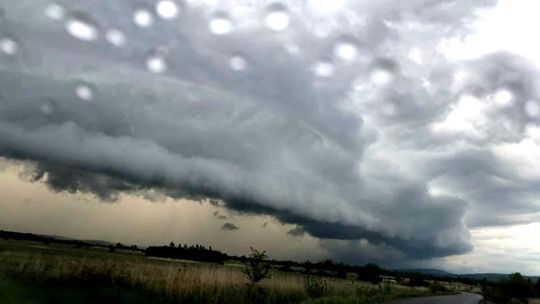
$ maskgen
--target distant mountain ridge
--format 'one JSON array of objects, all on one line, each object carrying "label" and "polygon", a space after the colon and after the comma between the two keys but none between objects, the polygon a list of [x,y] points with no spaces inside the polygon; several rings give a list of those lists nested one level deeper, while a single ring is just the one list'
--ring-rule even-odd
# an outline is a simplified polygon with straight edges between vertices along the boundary
[{"label": "distant mountain ridge", "polygon": [[[508,278],[511,274],[493,273],[485,273],[463,274],[457,274],[438,269],[426,268],[427,269],[418,268],[416,269],[397,269],[393,271],[408,273],[416,273],[436,277],[467,278],[478,280],[485,280],[494,282],[502,280]],[[534,281],[538,280],[540,277],[538,276],[524,276]]]}]

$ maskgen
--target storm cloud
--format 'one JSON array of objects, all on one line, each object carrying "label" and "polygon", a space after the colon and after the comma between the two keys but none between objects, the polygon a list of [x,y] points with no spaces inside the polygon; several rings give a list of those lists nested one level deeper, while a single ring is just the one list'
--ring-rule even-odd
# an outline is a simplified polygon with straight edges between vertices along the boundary
[{"label": "storm cloud", "polygon": [[[270,1],[245,1],[240,7],[224,2],[215,6],[200,0],[182,3],[180,17],[172,20],[156,19],[148,28],[133,24],[133,12],[143,8],[153,9],[153,2],[139,7],[126,0],[110,2],[70,1],[64,21],[53,20],[44,14],[48,1],[35,0],[29,10],[28,4],[15,1],[3,4],[2,33],[19,43],[16,54],[0,54],[0,156],[33,162],[32,180],[46,182],[54,191],[90,192],[107,201],[113,201],[119,193],[152,190],[174,198],[208,199],[236,211],[269,215],[319,239],[330,254],[351,261],[368,259],[374,248],[383,248],[387,259],[426,259],[468,252],[472,249],[468,226],[499,225],[529,220],[539,209],[534,200],[539,188],[538,176],[518,174],[518,167],[505,157],[505,145],[519,145],[538,121],[527,102],[539,99],[537,72],[524,60],[510,54],[496,54],[466,62],[449,61],[444,55],[444,41],[466,36],[477,11],[497,4],[494,0],[343,1],[340,9],[297,1],[283,1],[288,22],[281,31],[264,16],[273,12]],[[95,28],[97,36],[82,40],[71,37],[66,27],[70,20],[84,20]],[[126,38],[125,46],[107,44],[106,32],[113,27],[122,30]],[[212,27],[215,16],[226,16],[226,34]],[[468,115],[473,105],[476,115]]]},{"label": "storm cloud", "polygon": [[232,223],[226,223],[222,225],[221,229],[227,231],[232,231],[237,230],[240,228]]}]

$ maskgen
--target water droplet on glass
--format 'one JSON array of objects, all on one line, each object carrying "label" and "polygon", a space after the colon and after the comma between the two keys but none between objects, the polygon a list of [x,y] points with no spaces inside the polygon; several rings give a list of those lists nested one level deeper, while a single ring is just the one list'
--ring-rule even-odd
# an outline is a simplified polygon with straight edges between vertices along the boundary
[{"label": "water droplet on glass", "polygon": [[300,47],[297,45],[293,43],[288,43],[290,44],[285,44],[285,46],[284,46],[287,52],[291,55],[300,55],[301,51]]},{"label": "water droplet on glass", "polygon": [[334,48],[334,52],[335,56],[342,60],[346,62],[350,62],[355,60],[357,58],[358,54],[358,49],[355,43],[351,41],[344,40],[337,43]]},{"label": "water droplet on glass", "polygon": [[499,106],[504,107],[511,105],[513,101],[514,97],[512,92],[507,89],[502,88],[504,89],[500,89],[495,92],[494,99],[495,103]]},{"label": "water droplet on glass", "polygon": [[98,28],[96,24],[92,19],[85,15],[77,14],[68,19],[66,23],[66,28],[69,34],[75,38],[80,40],[87,41],[95,41],[99,37],[99,33]]},{"label": "water droplet on glass", "polygon": [[540,106],[538,102],[534,100],[530,100],[525,103],[524,108],[528,116],[533,117],[537,117],[540,113]]},{"label": "water droplet on glass", "polygon": [[247,62],[245,58],[241,56],[233,56],[229,61],[229,66],[232,70],[239,71],[245,70],[247,66]]},{"label": "water droplet on glass", "polygon": [[383,86],[388,84],[392,82],[394,77],[392,72],[388,70],[380,68],[373,70],[370,75],[370,80],[375,84]]},{"label": "water droplet on glass", "polygon": [[50,3],[45,9],[45,15],[49,18],[56,21],[59,21],[64,19],[66,11],[64,7],[62,5],[55,3]]},{"label": "water droplet on glass", "polygon": [[232,31],[233,27],[232,23],[229,17],[224,13],[218,13],[210,20],[209,25],[209,31],[216,35],[224,35],[229,33]]},{"label": "water droplet on glass", "polygon": [[163,52],[158,51],[154,51],[147,55],[145,62],[147,68],[150,72],[158,74],[163,73],[167,70],[167,65],[165,57],[163,53]]},{"label": "water droplet on glass", "polygon": [[143,8],[139,8],[137,9],[136,9],[133,15],[133,20],[136,25],[142,28],[147,28],[153,25],[154,21],[154,17],[152,13],[149,9]]},{"label": "water droplet on glass", "polygon": [[334,73],[334,67],[332,63],[325,61],[320,61],[313,66],[313,70],[316,76],[320,77],[325,78],[332,76]]},{"label": "water droplet on glass", "polygon": [[94,96],[94,92],[93,88],[89,85],[87,84],[81,83],[75,88],[75,92],[78,97],[82,100],[88,101],[92,100]]},{"label": "water droplet on glass", "polygon": [[409,59],[418,64],[422,64],[423,62],[423,53],[421,49],[416,47],[412,49],[411,49],[408,55]]},{"label": "water droplet on glass", "polygon": [[121,47],[125,45],[127,40],[125,34],[121,31],[117,29],[109,29],[106,33],[106,40],[111,44],[117,47]]},{"label": "water droplet on glass", "polygon": [[167,20],[176,18],[177,17],[179,13],[179,9],[178,5],[175,1],[169,0],[162,0],[157,2],[156,7],[156,11],[158,15],[162,18]]},{"label": "water droplet on glass", "polygon": [[51,104],[50,103],[46,103],[42,105],[41,104],[40,110],[43,114],[48,115],[52,114],[53,110],[53,108]]},{"label": "water droplet on glass", "polygon": [[19,47],[18,43],[14,40],[10,38],[6,37],[2,38],[0,38],[0,49],[4,54],[9,55],[14,55],[18,52]]},{"label": "water droplet on glass", "polygon": [[286,7],[281,4],[273,4],[268,7],[266,15],[264,21],[267,27],[273,30],[277,31],[281,31],[287,29],[289,25],[290,21],[289,15]]}]

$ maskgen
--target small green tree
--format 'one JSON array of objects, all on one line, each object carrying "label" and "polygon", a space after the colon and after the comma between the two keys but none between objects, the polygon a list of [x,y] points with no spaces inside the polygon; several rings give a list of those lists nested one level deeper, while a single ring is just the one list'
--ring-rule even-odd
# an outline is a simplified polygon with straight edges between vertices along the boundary
[{"label": "small green tree", "polygon": [[245,268],[243,272],[248,278],[252,286],[262,280],[270,277],[270,269],[271,267],[267,260],[268,258],[266,251],[260,251],[250,247],[251,252],[245,264]]}]

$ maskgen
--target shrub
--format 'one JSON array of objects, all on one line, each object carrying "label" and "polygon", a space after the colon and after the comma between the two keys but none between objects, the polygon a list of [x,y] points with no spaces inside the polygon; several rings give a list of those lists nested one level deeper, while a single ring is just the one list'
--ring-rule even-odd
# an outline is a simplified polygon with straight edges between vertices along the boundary
[{"label": "shrub", "polygon": [[250,247],[251,252],[247,261],[245,265],[243,272],[248,278],[251,284],[254,285],[262,280],[270,277],[270,269],[271,267],[267,260],[268,258],[266,251],[260,251]]},{"label": "shrub", "polygon": [[445,286],[438,282],[435,282],[429,285],[429,287],[430,291],[435,294],[443,293],[447,293],[449,291]]},{"label": "shrub", "polygon": [[498,304],[504,304],[527,303],[527,298],[534,296],[534,290],[533,285],[530,279],[524,278],[520,273],[515,273],[505,280],[500,282],[487,285],[484,285],[482,289],[482,293],[486,300]]}]

